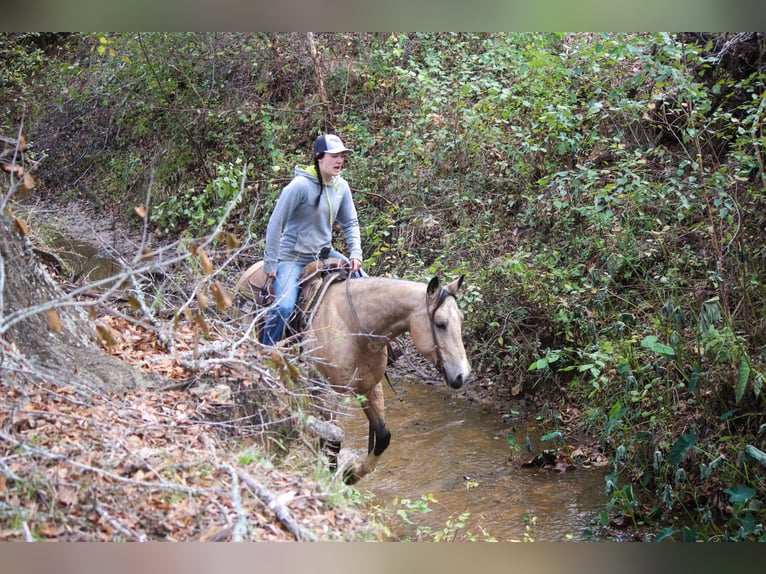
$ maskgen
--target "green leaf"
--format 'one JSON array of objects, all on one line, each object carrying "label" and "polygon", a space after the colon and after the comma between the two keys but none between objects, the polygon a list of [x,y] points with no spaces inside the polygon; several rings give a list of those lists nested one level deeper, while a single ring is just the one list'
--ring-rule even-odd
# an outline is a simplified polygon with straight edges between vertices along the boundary
[{"label": "green leaf", "polygon": [[700,316],[700,327],[703,334],[707,332],[715,323],[721,320],[722,316],[719,297],[714,297],[702,303],[703,304]]},{"label": "green leaf", "polygon": [[751,499],[756,493],[754,489],[745,485],[738,485],[724,490],[729,496],[731,504],[744,503]]},{"label": "green leaf", "polygon": [[659,542],[667,538],[671,539],[677,531],[674,527],[665,527],[658,532],[655,539],[656,542]]},{"label": "green leaf", "polygon": [[531,364],[528,368],[528,370],[535,370],[544,369],[547,365],[547,361],[544,359],[538,359],[538,360]]},{"label": "green leaf", "polygon": [[397,509],[397,514],[402,520],[408,524],[413,524],[413,523],[409,518],[405,509]]},{"label": "green leaf", "polygon": [[542,436],[541,436],[540,440],[543,441],[547,441],[556,438],[560,439],[561,437],[562,439],[562,433],[559,431],[553,431],[551,432],[546,434]]},{"label": "green leaf", "polygon": [[695,445],[699,438],[697,434],[693,432],[680,436],[671,449],[668,456],[668,463],[672,465],[677,465],[682,461],[685,454]]},{"label": "green leaf", "polygon": [[743,355],[739,365],[738,372],[737,383],[735,389],[735,402],[738,404],[744,395],[750,372],[750,363],[747,355]]},{"label": "green leaf", "polygon": [[699,380],[699,371],[695,366],[692,370],[692,373],[689,380],[688,387],[690,392],[694,392],[696,390]]},{"label": "green leaf", "polygon": [[658,341],[658,336],[651,335],[644,338],[641,343],[641,346],[661,355],[671,356],[675,356],[675,351],[673,348]]}]

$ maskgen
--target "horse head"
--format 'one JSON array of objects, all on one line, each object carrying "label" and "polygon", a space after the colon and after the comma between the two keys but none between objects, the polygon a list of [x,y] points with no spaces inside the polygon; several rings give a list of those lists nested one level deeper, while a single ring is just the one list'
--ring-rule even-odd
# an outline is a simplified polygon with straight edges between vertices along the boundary
[{"label": "horse head", "polygon": [[461,277],[443,287],[438,277],[433,277],[427,286],[426,295],[426,313],[422,315],[423,319],[418,321],[411,326],[411,335],[416,348],[436,366],[449,386],[456,389],[461,387],[469,378],[471,369],[464,346],[462,338],[463,315],[457,303],[456,297],[463,285],[465,279]]}]

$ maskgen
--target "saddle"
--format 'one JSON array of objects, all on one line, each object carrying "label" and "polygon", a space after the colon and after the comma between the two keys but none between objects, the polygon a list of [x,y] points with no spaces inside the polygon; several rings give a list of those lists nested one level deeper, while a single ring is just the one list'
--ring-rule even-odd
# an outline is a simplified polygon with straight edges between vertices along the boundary
[{"label": "saddle", "polygon": [[[321,300],[327,287],[333,282],[346,279],[348,275],[346,262],[338,258],[327,258],[307,264],[302,272],[299,284],[299,294],[296,310],[289,321],[289,327],[295,332],[302,331],[308,317]],[[259,311],[271,305],[274,301],[273,280],[269,278],[263,270],[264,262],[261,260],[249,267],[240,277],[235,286],[235,304],[243,313],[248,314]],[[257,321],[256,327],[257,335],[260,340],[265,319]]]}]

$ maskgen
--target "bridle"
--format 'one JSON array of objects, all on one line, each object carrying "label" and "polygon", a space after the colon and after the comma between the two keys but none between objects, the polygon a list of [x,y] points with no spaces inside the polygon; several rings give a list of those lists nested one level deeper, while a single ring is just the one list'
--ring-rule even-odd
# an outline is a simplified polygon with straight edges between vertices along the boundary
[{"label": "bridle", "polygon": [[[428,312],[428,314],[435,351],[435,366],[442,376],[443,380],[447,380],[447,375],[445,370],[442,352],[438,342],[436,334],[435,315],[438,310],[449,297],[455,297],[455,295],[443,287],[440,286],[437,301],[432,310]],[[429,297],[427,292],[426,297],[426,306],[428,309],[428,301]]]}]

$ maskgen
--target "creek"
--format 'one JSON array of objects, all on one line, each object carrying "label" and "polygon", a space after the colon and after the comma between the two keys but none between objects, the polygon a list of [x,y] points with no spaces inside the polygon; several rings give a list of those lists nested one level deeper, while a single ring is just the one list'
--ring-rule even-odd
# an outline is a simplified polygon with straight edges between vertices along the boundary
[{"label": "creek", "polygon": [[[402,519],[394,534],[399,539],[432,540],[434,532],[447,529],[443,540],[467,540],[470,533],[477,540],[577,541],[593,539],[592,532],[598,529],[591,523],[606,504],[604,469],[579,467],[563,473],[536,467],[523,469],[522,464],[552,445],[539,440],[543,430],[532,420],[517,420],[512,424],[500,414],[490,414],[441,385],[427,384],[407,378],[385,385],[387,423],[392,433],[391,444],[382,457],[375,471],[357,484],[358,490],[373,495],[373,503],[380,506],[404,510],[412,525]],[[344,449],[350,449],[354,459],[362,459],[367,449],[367,420],[357,407],[339,422],[345,436]],[[449,528],[463,512],[468,514],[463,527]],[[511,451],[508,433],[513,434],[522,452]],[[415,507],[427,507],[428,512],[417,512]],[[432,535],[418,536],[427,528]],[[528,436],[531,452],[524,447]]]},{"label": "creek", "polygon": [[122,270],[120,264],[108,255],[104,254],[99,247],[88,242],[63,236],[59,236],[52,241],[52,248],[58,258],[64,263],[66,268],[62,270],[79,283],[93,282],[115,276]]}]

